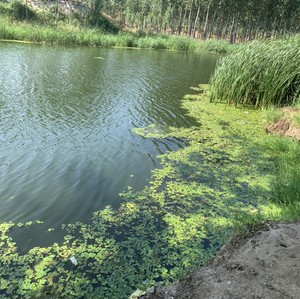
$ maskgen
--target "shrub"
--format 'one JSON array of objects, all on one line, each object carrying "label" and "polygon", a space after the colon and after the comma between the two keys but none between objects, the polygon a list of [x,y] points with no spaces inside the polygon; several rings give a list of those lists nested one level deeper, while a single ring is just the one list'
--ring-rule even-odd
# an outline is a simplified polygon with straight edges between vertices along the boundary
[{"label": "shrub", "polygon": [[19,21],[25,20],[29,20],[36,19],[36,14],[27,6],[21,3],[21,2],[17,0],[12,3],[12,9],[13,17],[17,20],[21,20]]}]

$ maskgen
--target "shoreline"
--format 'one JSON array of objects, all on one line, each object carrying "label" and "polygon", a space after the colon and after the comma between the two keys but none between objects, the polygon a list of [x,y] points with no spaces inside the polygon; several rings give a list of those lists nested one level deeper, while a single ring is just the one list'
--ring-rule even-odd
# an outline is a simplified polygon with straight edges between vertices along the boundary
[{"label": "shoreline", "polygon": [[104,32],[99,29],[78,27],[67,23],[61,23],[58,25],[42,25],[37,23],[23,22],[14,22],[6,18],[1,17],[0,20],[0,41],[10,41],[30,43],[70,46],[82,46],[108,48],[141,49],[157,50],[192,53],[202,53],[225,54],[233,51],[237,46],[229,44],[226,40],[219,40],[213,39],[207,40],[193,39],[187,36],[165,35],[158,35],[150,34],[140,35],[135,33],[122,31],[114,34]]},{"label": "shoreline", "polygon": [[157,287],[153,289],[146,295],[135,297],[142,299],[182,299],[186,298],[193,299],[208,299],[221,298],[225,299],[240,298],[297,298],[300,292],[299,278],[300,268],[300,223],[281,223],[267,222],[260,225],[260,227],[248,232],[245,236],[235,236],[229,241],[212,261],[203,267],[194,271],[185,278],[173,285],[162,287]]}]

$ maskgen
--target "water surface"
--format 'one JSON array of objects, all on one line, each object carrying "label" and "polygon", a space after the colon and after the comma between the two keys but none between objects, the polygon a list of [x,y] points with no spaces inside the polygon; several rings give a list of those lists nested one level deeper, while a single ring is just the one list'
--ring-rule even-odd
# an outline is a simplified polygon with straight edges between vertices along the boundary
[{"label": "water surface", "polygon": [[[44,221],[43,225],[31,227],[25,237],[24,232],[16,233],[16,237],[24,248],[56,241],[61,237],[59,229],[62,223],[70,223],[80,220],[87,220],[93,211],[100,209],[107,205],[117,206],[121,200],[118,194],[126,190],[129,185],[138,190],[147,184],[152,169],[159,166],[158,154],[184,146],[184,140],[170,139],[161,141],[144,139],[132,132],[133,128],[146,126],[153,123],[176,126],[189,126],[194,123],[180,106],[183,95],[189,92],[189,88],[200,83],[207,83],[216,63],[216,56],[165,52],[161,51],[112,49],[49,47],[44,46],[0,43],[0,204],[0,221],[26,222],[38,219]],[[48,232],[48,228],[54,228],[54,231]]]}]

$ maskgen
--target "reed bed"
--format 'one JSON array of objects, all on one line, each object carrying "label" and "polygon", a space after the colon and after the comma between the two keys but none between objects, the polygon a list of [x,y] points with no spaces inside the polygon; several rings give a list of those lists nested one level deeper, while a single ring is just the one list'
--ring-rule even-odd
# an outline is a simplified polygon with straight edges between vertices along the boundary
[{"label": "reed bed", "polygon": [[211,81],[211,101],[224,101],[231,104],[246,106],[253,106],[257,108],[261,107],[294,105],[299,100],[300,96],[300,35],[273,41],[266,41],[254,42],[240,46],[235,52],[220,60]]},{"label": "reed bed", "polygon": [[62,22],[55,25],[46,25],[35,22],[13,22],[8,18],[0,17],[0,39],[17,40],[40,43],[63,45],[88,46],[105,47],[130,47],[139,48],[158,49],[175,51],[192,52],[200,52],[223,53],[230,52],[234,47],[227,42],[214,40],[206,41],[198,40],[187,37],[164,35],[159,35],[147,34],[141,35],[128,32],[120,32],[117,34],[112,34],[104,33],[101,29],[93,28],[84,28],[79,26],[75,26]]}]

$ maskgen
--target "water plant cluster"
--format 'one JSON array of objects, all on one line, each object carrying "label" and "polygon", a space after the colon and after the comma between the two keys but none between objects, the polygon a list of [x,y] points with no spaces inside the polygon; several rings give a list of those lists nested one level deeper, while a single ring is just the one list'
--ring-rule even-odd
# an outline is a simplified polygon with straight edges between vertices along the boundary
[{"label": "water plant cluster", "polygon": [[161,139],[169,137],[184,138],[190,144],[185,148],[162,156],[162,167],[154,171],[150,185],[140,192],[129,189],[123,196],[123,202],[117,210],[109,207],[94,213],[91,221],[64,225],[66,234],[63,242],[54,244],[48,247],[36,247],[22,254],[10,234],[16,230],[30,230],[40,223],[32,222],[27,224],[1,223],[0,236],[0,296],[10,298],[127,298],[137,288],[144,289],[160,282],[168,283],[180,278],[195,268],[205,264],[230,237],[234,226],[238,223],[244,223],[246,219],[266,219],[272,210],[274,218],[279,216],[279,209],[274,206],[271,210],[268,206],[268,199],[271,195],[269,183],[273,176],[273,162],[268,151],[264,150],[264,134],[260,111],[236,109],[230,105],[209,103],[209,93],[203,86],[196,94],[186,96],[183,104],[189,114],[197,120],[198,125],[190,128],[180,128],[151,126],[136,131],[143,137]]},{"label": "water plant cluster", "polygon": [[300,35],[293,36],[273,41],[254,42],[240,46],[235,53],[223,58],[219,63],[211,80],[212,101],[224,101],[231,104],[249,106],[253,106],[257,108],[262,107],[294,105],[300,98],[300,53],[299,49],[300,41]]}]

